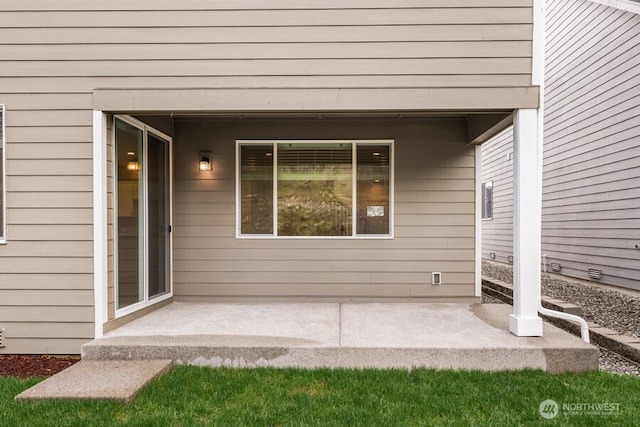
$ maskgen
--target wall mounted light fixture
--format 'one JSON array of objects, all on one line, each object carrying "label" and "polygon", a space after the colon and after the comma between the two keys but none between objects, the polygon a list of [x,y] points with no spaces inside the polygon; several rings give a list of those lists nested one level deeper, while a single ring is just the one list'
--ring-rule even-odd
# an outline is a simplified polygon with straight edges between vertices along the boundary
[{"label": "wall mounted light fixture", "polygon": [[212,171],[211,152],[200,152],[199,157],[199,170],[202,171]]}]

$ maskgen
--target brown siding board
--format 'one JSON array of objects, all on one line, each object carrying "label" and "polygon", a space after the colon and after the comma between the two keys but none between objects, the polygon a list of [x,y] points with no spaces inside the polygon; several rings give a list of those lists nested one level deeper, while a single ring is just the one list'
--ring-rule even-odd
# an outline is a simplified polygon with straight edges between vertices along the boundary
[{"label": "brown siding board", "polygon": [[410,25],[445,25],[468,24],[508,24],[519,23],[528,24],[532,22],[532,11],[530,7],[499,8],[483,7],[479,8],[468,7],[464,8],[362,9],[320,9],[306,11],[281,9],[245,10],[201,10],[196,12],[188,10],[158,11],[154,10],[136,11],[62,12],[52,11],[45,14],[41,12],[6,12],[0,15],[0,27],[7,28],[35,27],[46,28],[99,28],[103,27],[112,28],[130,27],[143,29],[147,27],[163,28],[180,27],[269,27],[335,26]]},{"label": "brown siding board", "polygon": [[354,26],[298,27],[294,31],[287,27],[251,27],[251,32],[242,27],[230,28],[221,27],[217,28],[190,27],[174,28],[93,28],[89,31],[85,28],[0,28],[0,37],[4,40],[10,40],[15,44],[74,44],[81,40],[85,43],[105,44],[114,43],[153,43],[167,39],[174,43],[207,43],[215,40],[220,43],[254,43],[258,40],[271,43],[296,41],[301,42],[366,42],[443,41],[476,41],[485,40],[508,41],[524,41],[531,40],[532,24],[502,24],[500,25],[446,25]]},{"label": "brown siding board", "polygon": [[[67,192],[59,191],[49,191],[43,188],[32,192],[25,191],[21,192],[11,192],[7,202],[7,208],[17,207],[28,208],[32,207],[41,208],[65,208],[69,207],[86,208],[92,208],[93,204],[92,193],[88,191],[72,191]],[[12,182],[9,176],[8,185]],[[49,177],[43,176],[43,181]]]},{"label": "brown siding board", "polygon": [[[60,257],[38,257],[32,256],[30,257],[4,257],[0,258],[0,267],[4,273],[20,273],[27,271],[34,273],[55,273],[59,271],[64,271],[69,274],[78,273],[92,273],[92,261],[90,257],[74,257],[70,256]],[[10,300],[10,296],[5,296],[2,300]]]},{"label": "brown siding board", "polygon": [[44,327],[34,328],[34,324],[27,323],[7,322],[3,322],[3,326],[8,332],[7,342],[10,343],[16,338],[25,339],[47,339],[56,338],[73,339],[79,337],[84,337],[90,340],[93,336],[94,331],[91,324],[71,322],[47,322]]},{"label": "brown siding board", "polygon": [[91,176],[92,172],[92,159],[46,159],[42,158],[20,159],[11,159],[8,152],[8,158],[6,171],[7,175],[14,176],[19,175],[38,176],[36,175],[48,176],[55,175],[62,176],[66,175],[70,176],[87,175]]},{"label": "brown siding board", "polygon": [[477,41],[376,42],[348,43],[332,42],[310,43],[298,43],[293,46],[289,43],[190,43],[172,44],[170,51],[163,43],[151,44],[101,45],[90,44],[44,45],[4,45],[0,51],[0,60],[23,61],[85,61],[126,60],[145,61],[149,60],[236,59],[293,59],[297,58],[316,59],[388,58],[396,59],[417,58],[495,57],[498,52],[501,57],[530,57],[532,47],[530,41]]},{"label": "brown siding board", "polygon": [[91,159],[92,155],[92,147],[90,143],[59,143],[19,142],[13,141],[7,157],[14,160],[43,159]]},{"label": "brown siding board", "polygon": [[[90,273],[77,273],[79,274],[63,273],[54,274],[46,276],[46,289],[52,290],[81,289],[88,289],[88,284],[92,278],[92,272]],[[0,277],[0,289],[39,289],[43,287],[45,282],[41,274],[33,273],[24,273],[3,273]],[[20,256],[24,246],[21,247],[20,242],[11,242],[12,247],[17,246],[19,251],[14,256]],[[56,245],[60,243],[63,250],[65,244],[70,242],[45,242],[49,245]],[[38,253],[23,255],[42,256],[51,256],[45,251]],[[16,317],[7,315],[7,319],[18,320]],[[5,306],[3,309],[3,313],[9,308]],[[40,242],[37,246],[42,246],[44,242]],[[72,251],[70,256],[74,256]]]},{"label": "brown siding board", "polygon": [[36,307],[43,306],[90,306],[93,298],[93,290],[58,290],[36,289],[28,290],[20,289],[9,292],[3,291],[4,295],[2,304],[6,306],[32,306]]},{"label": "brown siding board", "polygon": [[35,339],[30,337],[28,338],[13,337],[7,331],[6,348],[2,349],[2,353],[9,354],[32,354],[36,353],[49,354],[60,354],[64,355],[79,354],[79,350],[81,346],[91,340],[91,337],[73,338],[45,338]]},{"label": "brown siding board", "polygon": [[30,142],[37,143],[45,142],[50,143],[58,142],[63,143],[75,142],[82,143],[90,143],[92,140],[92,129],[90,125],[65,127],[53,126],[42,126],[16,127],[9,124],[6,128],[7,136],[6,134],[7,141],[14,143]]},{"label": "brown siding board", "polygon": [[[93,236],[93,226],[89,225],[75,224],[71,225],[65,224],[31,224],[27,225],[19,224],[11,224],[11,240],[39,241],[46,240],[56,241],[59,240],[69,241],[74,240],[80,240],[91,241]],[[9,251],[0,250],[0,254],[4,255],[11,252]]]},{"label": "brown siding board", "polygon": [[91,209],[86,209],[82,210],[76,209],[65,208],[61,209],[9,209],[7,213],[7,221],[12,224],[93,224],[93,213]]},{"label": "brown siding board", "polygon": [[[21,192],[54,192],[62,190],[69,192],[86,192],[92,190],[92,176],[31,176],[19,175],[21,176],[12,176],[8,177],[12,194],[11,200],[8,200],[8,205],[15,207],[22,207],[14,198]],[[36,196],[44,196],[42,193]]]},{"label": "brown siding board", "polygon": [[[236,88],[294,88],[313,87],[317,88],[368,87],[395,87],[399,88],[424,87],[526,87],[530,82],[530,75],[491,74],[439,75],[413,75],[361,75],[355,82],[352,76],[337,75],[327,76],[318,75],[310,76],[219,76],[214,79],[207,76],[190,76],[189,81],[191,86],[223,89]],[[152,76],[129,76],[127,77],[51,77],[43,79],[37,77],[7,78],[7,93],[30,93],[34,91],[41,93],[60,93],[66,96],[73,93],[86,93],[86,88],[101,87],[111,87],[128,88],[151,87],[163,89],[171,89],[184,84],[184,77]],[[23,110],[27,113],[35,110]],[[55,115],[56,111],[48,110]],[[63,109],[60,113],[65,114]]]},{"label": "brown siding board", "polygon": [[[26,110],[49,110],[53,111],[62,110],[70,110],[86,109],[91,105],[92,97],[90,90],[80,93],[67,93],[63,92],[43,93],[27,93],[28,96],[22,93],[13,93],[10,86],[5,88],[4,83],[4,77],[0,81],[0,90],[2,94],[3,103],[6,104],[7,114],[13,109]],[[11,128],[10,124],[7,124],[7,132]],[[14,74],[10,74],[11,78],[16,76]],[[36,76],[42,78],[42,75]],[[90,122],[85,124],[89,126]],[[7,137],[8,141],[12,140]]]},{"label": "brown siding board", "polygon": [[229,249],[182,249],[175,256],[176,270],[183,271],[299,271],[306,271],[310,268],[318,268],[323,260],[331,264],[325,268],[332,270],[348,271],[373,270],[408,271],[412,269],[423,269],[425,264],[414,261],[456,261],[460,259],[469,259],[473,254],[473,249],[464,249],[444,248],[415,250],[411,249],[396,249],[392,252],[375,249],[346,249],[337,244],[334,249],[340,252],[346,261],[336,260],[335,255],[325,249],[316,249],[312,243],[307,243],[301,254],[299,249],[253,249],[249,248]]},{"label": "brown siding board", "polygon": [[[460,238],[446,237],[434,237],[432,238],[408,239],[396,239],[384,240],[384,246],[386,250],[409,249],[436,249],[441,248],[464,249],[473,249],[475,240],[471,237]],[[308,243],[303,240],[277,239],[252,240],[238,239],[234,237],[217,238],[217,246],[225,251],[246,250],[248,246],[252,249],[265,251],[265,249],[274,250],[308,249]],[[359,251],[370,249],[370,241],[359,239],[336,240],[322,239],[313,242],[314,249],[331,250],[341,249],[351,251]],[[194,250],[200,252],[210,249],[210,239],[202,237],[187,238],[183,237],[176,237],[173,244],[178,248],[175,252],[175,258],[183,258],[182,251]]]},{"label": "brown siding board", "polygon": [[397,75],[416,73],[421,74],[529,74],[531,70],[531,58],[508,58],[492,57],[488,58],[410,58],[399,61],[387,58],[379,59],[283,59],[279,60],[265,59],[238,60],[238,59],[189,60],[107,61],[47,61],[45,68],[40,61],[4,61],[0,73],[0,77],[17,75],[54,77],[67,76],[177,76],[181,77],[202,76],[220,76],[319,75],[366,75],[375,70],[374,74]]},{"label": "brown siding board", "polygon": [[[268,9],[296,9],[300,10],[337,9],[347,8],[356,9],[367,9],[371,8],[382,9],[398,9],[422,7],[446,7],[453,8],[468,7],[470,4],[468,0],[430,0],[426,2],[422,0],[403,0],[402,2],[385,0],[324,0],[320,3],[316,0],[270,0],[268,7],[264,0],[244,0],[240,2],[236,0],[217,0],[214,5],[208,0],[181,0],[181,7],[193,10],[224,10],[229,9],[236,10],[253,9],[257,10]],[[91,2],[82,4],[82,10],[93,11],[107,10],[132,11],[137,11],[149,9],[171,11],[176,10],[176,4],[174,0],[139,0],[134,3],[121,0],[94,0]],[[78,11],[78,5],[77,0],[58,0],[54,3],[44,0],[25,0],[18,3],[10,3],[2,8],[7,11]],[[495,7],[532,6],[532,0],[473,0],[473,6],[480,7]]]}]

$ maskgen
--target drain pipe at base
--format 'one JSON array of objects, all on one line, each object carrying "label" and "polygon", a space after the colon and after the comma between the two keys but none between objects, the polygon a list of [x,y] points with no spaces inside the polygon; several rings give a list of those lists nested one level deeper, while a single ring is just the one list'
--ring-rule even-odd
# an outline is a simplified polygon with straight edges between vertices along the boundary
[{"label": "drain pipe at base", "polygon": [[589,332],[589,327],[586,321],[582,318],[578,316],[558,311],[548,309],[540,305],[538,309],[538,312],[543,315],[547,316],[561,319],[580,324],[581,334],[581,339],[587,343],[590,343]]}]

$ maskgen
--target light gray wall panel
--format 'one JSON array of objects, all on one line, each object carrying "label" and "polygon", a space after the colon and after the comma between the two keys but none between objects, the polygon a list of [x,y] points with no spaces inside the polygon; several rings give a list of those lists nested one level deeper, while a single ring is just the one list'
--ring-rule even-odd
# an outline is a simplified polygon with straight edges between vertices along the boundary
[{"label": "light gray wall panel", "polygon": [[[560,263],[563,274],[588,280],[588,268],[601,269],[603,282],[640,290],[640,252],[635,246],[640,243],[640,111],[640,76],[637,66],[640,61],[640,15],[584,0],[559,1],[549,0],[547,4],[547,62],[546,66],[543,197],[543,251],[549,262]],[[502,238],[512,238],[506,229],[496,230],[489,228],[483,234],[483,257],[505,248]],[[490,156],[483,160],[483,175],[493,168]],[[504,215],[511,218],[512,205],[510,200],[505,206]]]},{"label": "light gray wall panel", "polygon": [[[509,127],[481,147],[482,169],[482,183],[493,180],[493,218],[481,221],[483,247],[481,257],[507,263],[512,253],[513,220],[512,215],[513,185],[513,164],[510,154],[512,150],[513,128]],[[490,257],[493,252],[494,258]]]}]

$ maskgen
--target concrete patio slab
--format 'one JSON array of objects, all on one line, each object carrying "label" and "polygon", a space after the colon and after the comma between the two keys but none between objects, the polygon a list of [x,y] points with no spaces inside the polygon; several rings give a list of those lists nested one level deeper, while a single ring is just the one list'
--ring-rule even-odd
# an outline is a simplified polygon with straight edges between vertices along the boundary
[{"label": "concrete patio slab", "polygon": [[74,365],[43,381],[16,396],[15,400],[70,399],[115,400],[125,403],[131,401],[144,386],[153,379],[169,370],[174,363],[170,360],[112,360],[106,361],[82,360]]},{"label": "concrete patio slab", "polygon": [[494,370],[538,368],[552,372],[594,370],[598,368],[598,349],[549,324],[544,324],[544,337],[516,337],[508,331],[509,306],[493,304],[390,303],[365,304],[361,303],[278,303],[233,304],[180,303],[174,302],[82,346],[83,360],[140,360],[169,359],[179,363],[216,366],[250,367],[259,366],[294,367],[408,368],[417,367]]}]

